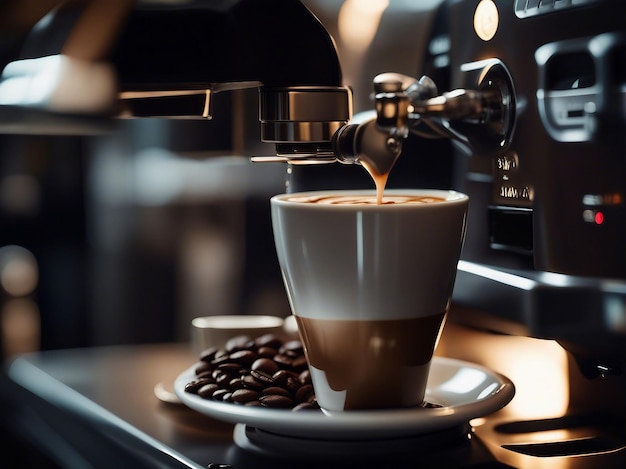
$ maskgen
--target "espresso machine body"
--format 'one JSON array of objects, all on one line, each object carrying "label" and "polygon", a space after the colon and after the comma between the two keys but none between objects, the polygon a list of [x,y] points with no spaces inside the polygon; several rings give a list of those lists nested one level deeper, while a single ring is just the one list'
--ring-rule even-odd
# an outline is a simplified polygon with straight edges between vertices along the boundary
[{"label": "espresso machine body", "polygon": [[488,151],[475,151],[466,159],[458,151],[456,185],[473,199],[468,236],[456,292],[458,302],[491,313],[520,326],[531,336],[558,339],[579,357],[586,373],[597,374],[607,369],[617,372],[625,365],[624,334],[626,255],[622,243],[626,236],[626,185],[624,84],[625,42],[623,19],[626,13],[624,2],[533,2],[483,2],[496,6],[497,31],[490,40],[481,39],[476,32],[482,10],[473,2],[449,2],[451,86],[469,88],[476,82],[475,64],[486,59],[498,59],[512,76],[516,100],[515,126],[509,147]]},{"label": "espresso machine body", "polygon": [[[549,353],[538,350],[553,343],[565,359],[551,376],[562,374],[562,408],[544,413],[513,412],[498,423],[483,429],[500,450],[507,447],[501,459],[515,466],[537,467],[539,456],[544,467],[618,467],[623,464],[626,415],[623,403],[626,361],[626,252],[622,244],[626,236],[626,153],[624,92],[626,53],[626,3],[618,1],[474,1],[448,1],[444,6],[449,34],[430,39],[450,44],[447,52],[451,88],[473,88],[480,78],[475,71],[484,60],[498,60],[511,75],[515,98],[515,125],[509,145],[501,148],[476,148],[455,144],[454,187],[471,195],[468,235],[457,275],[451,323],[486,332],[468,345],[485,350],[475,358],[496,366],[498,353],[509,356],[509,373],[515,374],[515,359],[506,353],[514,350],[516,339],[528,342],[518,352],[527,358],[517,380],[520,402],[527,386],[536,390],[552,380],[539,377],[550,365]],[[577,449],[574,441],[590,443],[609,435],[610,445]],[[463,346],[453,346],[461,356],[473,353]],[[472,123],[457,127],[474,133]],[[563,432],[557,437],[545,434],[553,429]],[[542,358],[531,365],[533,353]],[[579,435],[572,428],[588,429]],[[502,347],[490,348],[499,339]]]},{"label": "espresso machine body", "polygon": [[[626,233],[626,215],[623,197],[625,187],[626,163],[624,159],[624,91],[625,31],[623,21],[626,9],[622,2],[575,2],[569,7],[543,5],[533,8],[519,1],[498,3],[499,27],[492,40],[484,41],[478,37],[469,18],[475,13],[472,2],[455,2],[450,7],[451,59],[453,87],[471,86],[471,73],[464,72],[470,64],[487,57],[496,57],[505,64],[513,78],[517,101],[516,128],[509,148],[489,155],[490,168],[488,172],[478,168],[478,161],[468,170],[490,175],[492,179],[489,212],[489,245],[491,249],[532,254],[534,269],[580,276],[626,278],[626,254],[620,247]],[[475,161],[484,158],[484,154],[474,153]]]}]

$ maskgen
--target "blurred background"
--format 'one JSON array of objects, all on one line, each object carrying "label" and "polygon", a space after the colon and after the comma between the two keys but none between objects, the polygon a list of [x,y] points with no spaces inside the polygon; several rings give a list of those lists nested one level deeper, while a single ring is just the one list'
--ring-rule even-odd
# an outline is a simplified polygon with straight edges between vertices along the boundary
[{"label": "blurred background", "polygon": [[[289,312],[273,248],[268,198],[284,190],[286,166],[279,164],[251,165],[248,155],[265,150],[259,140],[257,89],[215,95],[214,121],[168,120],[148,119],[119,122],[112,133],[86,137],[50,136],[0,134],[0,341],[4,358],[28,351],[115,344],[186,340],[191,317],[218,314],[268,314],[286,316]],[[16,4],[0,2],[0,70],[19,52],[30,24],[45,10],[47,2],[33,3],[17,15],[3,10]],[[2,21],[11,15],[13,22]]]},{"label": "blurred background", "polygon": [[270,195],[284,191],[284,164],[252,165],[246,156],[238,156],[231,126],[230,100],[235,97],[223,95],[214,122],[147,120],[123,122],[114,134],[95,137],[0,136],[0,266],[2,343],[5,356],[29,350],[187,339],[189,319],[200,315],[249,313],[287,315],[288,310],[273,250],[268,202]]}]

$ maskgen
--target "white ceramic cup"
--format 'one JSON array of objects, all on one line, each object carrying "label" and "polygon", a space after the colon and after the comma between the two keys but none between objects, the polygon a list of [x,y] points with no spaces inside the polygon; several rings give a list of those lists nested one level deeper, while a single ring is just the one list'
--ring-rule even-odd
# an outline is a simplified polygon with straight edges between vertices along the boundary
[{"label": "white ceramic cup", "polygon": [[253,339],[266,334],[273,334],[280,338],[284,336],[284,319],[278,316],[264,315],[215,315],[192,318],[191,329],[191,335],[192,349],[196,355],[211,347],[223,348],[226,344],[228,340],[236,336],[246,335]]},{"label": "white ceramic cup", "polygon": [[435,203],[420,203],[369,205],[309,203],[321,197],[356,196],[376,200],[374,191],[327,191],[278,195],[271,199],[272,221],[276,248],[292,312],[296,318],[313,378],[313,384],[320,407],[328,413],[336,411],[414,406],[422,405],[431,360],[448,310],[465,233],[468,199],[466,195],[451,190],[385,190],[385,202],[401,196],[432,197],[442,199]]}]

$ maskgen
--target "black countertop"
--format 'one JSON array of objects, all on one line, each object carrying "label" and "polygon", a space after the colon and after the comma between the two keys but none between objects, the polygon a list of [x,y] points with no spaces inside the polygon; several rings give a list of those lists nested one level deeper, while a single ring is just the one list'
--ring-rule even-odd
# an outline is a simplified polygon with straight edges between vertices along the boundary
[{"label": "black countertop", "polygon": [[178,374],[196,361],[186,344],[159,344],[50,351],[17,358],[9,365],[4,404],[11,402],[7,430],[26,440],[40,452],[52,467],[186,467],[199,468],[222,464],[238,469],[266,467],[346,467],[359,463],[364,467],[400,467],[417,459],[424,466],[441,467],[441,458],[445,456],[451,467],[501,467],[479,443],[468,438],[468,427],[451,429],[441,433],[441,438],[430,439],[414,451],[399,455],[382,454],[378,457],[362,459],[358,454],[327,459],[323,456],[298,460],[255,454],[237,447],[233,441],[234,426],[200,414],[181,405],[163,402],[155,397],[154,388],[159,382],[168,388]]},{"label": "black countertop", "polygon": [[[296,467],[303,468],[367,467],[384,468],[420,467],[475,468],[539,467],[552,468],[625,467],[624,428],[588,439],[583,430],[598,423],[565,418],[527,421],[516,420],[507,407],[477,422],[475,429],[466,425],[429,436],[401,454],[359,455],[333,457],[305,455],[298,460],[260,454],[239,448],[233,441],[234,426],[200,414],[182,405],[163,402],[155,397],[154,388],[160,382],[167,389],[179,374],[196,361],[188,345],[172,343],[48,351],[19,357],[9,364],[0,383],[0,409],[3,415],[1,429],[5,448],[0,445],[0,451],[13,450],[11,456],[21,458],[13,467],[81,467],[185,468],[230,467],[235,469]],[[552,446],[531,446],[556,431],[560,432]],[[522,451],[506,449],[507,443],[522,444]],[[561,454],[548,452],[556,443]],[[562,441],[586,442],[574,447]],[[442,352],[455,352],[444,344]],[[458,337],[452,336],[452,343],[458,343]],[[468,361],[479,357],[467,356]]]}]

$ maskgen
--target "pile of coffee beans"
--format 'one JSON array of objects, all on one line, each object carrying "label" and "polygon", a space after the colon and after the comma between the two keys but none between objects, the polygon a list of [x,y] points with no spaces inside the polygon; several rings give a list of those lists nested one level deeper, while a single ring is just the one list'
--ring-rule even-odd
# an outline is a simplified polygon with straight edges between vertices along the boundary
[{"label": "pile of coffee beans", "polygon": [[258,406],[271,408],[290,409],[296,411],[312,409],[319,410],[311,381],[310,373],[301,341],[297,340],[284,341],[272,334],[267,334],[254,339],[247,336],[237,336],[230,339],[223,348],[210,348],[200,353],[200,360],[195,367],[195,379],[185,385],[185,391],[206,399],[248,406]]}]

